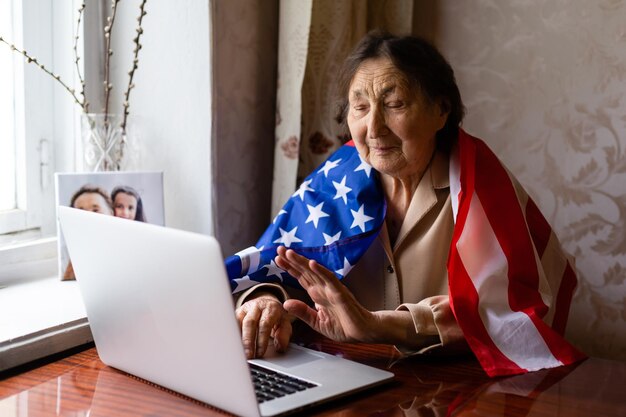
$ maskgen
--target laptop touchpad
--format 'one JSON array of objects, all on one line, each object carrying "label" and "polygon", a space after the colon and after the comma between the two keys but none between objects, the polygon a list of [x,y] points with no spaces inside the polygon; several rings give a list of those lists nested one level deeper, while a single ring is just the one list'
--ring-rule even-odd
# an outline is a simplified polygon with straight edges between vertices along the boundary
[{"label": "laptop touchpad", "polygon": [[[324,357],[311,350],[302,350],[292,344],[286,353],[279,353],[274,350],[272,342],[270,343],[267,351],[262,360],[258,360],[261,362],[264,360],[273,364],[286,368],[303,365],[310,362],[318,360]],[[253,360],[255,363],[257,360]]]}]

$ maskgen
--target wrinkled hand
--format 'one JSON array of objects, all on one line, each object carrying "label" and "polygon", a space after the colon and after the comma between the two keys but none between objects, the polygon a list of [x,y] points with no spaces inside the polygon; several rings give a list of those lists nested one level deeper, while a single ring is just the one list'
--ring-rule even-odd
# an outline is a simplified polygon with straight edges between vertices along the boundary
[{"label": "wrinkled hand", "polygon": [[306,291],[315,304],[315,309],[308,306],[302,301],[290,299],[284,303],[284,308],[290,313],[299,318],[316,331],[333,340],[347,342],[371,342],[376,339],[377,319],[376,315],[361,306],[350,291],[342,284],[333,273],[313,260],[309,260],[293,251],[281,246],[277,251],[276,264],[295,278]]},{"label": "wrinkled hand", "polygon": [[236,311],[236,315],[242,334],[242,340],[246,357],[249,359],[262,357],[265,353],[271,337],[273,342],[277,351],[282,352],[287,349],[292,333],[291,321],[287,312],[277,298],[268,294],[264,294],[247,301],[240,307]]}]

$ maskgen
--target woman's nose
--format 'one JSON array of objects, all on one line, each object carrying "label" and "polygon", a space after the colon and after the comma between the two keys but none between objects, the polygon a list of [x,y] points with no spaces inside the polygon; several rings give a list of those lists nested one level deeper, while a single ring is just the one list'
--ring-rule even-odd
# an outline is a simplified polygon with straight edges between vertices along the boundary
[{"label": "woman's nose", "polygon": [[374,107],[370,113],[369,118],[368,129],[368,133],[370,138],[376,138],[381,137],[387,134],[389,130],[386,125],[385,118],[381,108]]}]

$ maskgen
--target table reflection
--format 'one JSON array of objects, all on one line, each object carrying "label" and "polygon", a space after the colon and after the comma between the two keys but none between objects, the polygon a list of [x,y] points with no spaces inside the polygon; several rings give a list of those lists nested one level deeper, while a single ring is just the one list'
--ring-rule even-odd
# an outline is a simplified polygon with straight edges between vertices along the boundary
[{"label": "table reflection", "polygon": [[[526,374],[496,379],[481,385],[462,383],[438,382],[423,381],[412,401],[406,401],[390,409],[371,415],[389,417],[424,417],[477,416],[488,417],[511,416],[626,416],[626,402],[624,397],[615,390],[615,381],[626,382],[626,366],[615,366],[614,362],[595,359],[594,362],[586,361],[569,366],[531,372]],[[424,389],[430,384],[432,389]]]},{"label": "table reflection", "polygon": [[145,415],[192,415],[197,416],[216,415],[215,410],[209,406],[104,365],[95,360],[83,364],[62,375],[50,379],[19,393],[0,400],[0,413],[2,417],[56,416],[83,417]]},{"label": "table reflection", "polygon": [[[365,416],[392,417],[505,416],[509,417],[546,416],[612,416],[626,416],[626,398],[623,387],[626,376],[626,363],[592,358],[574,365],[504,378],[490,379],[473,358],[443,358],[423,357],[401,358],[391,347],[378,345],[343,344],[323,342],[310,345],[330,353],[393,371],[397,378],[387,384],[318,407],[297,416],[323,416],[360,417]],[[136,378],[107,366],[99,360],[95,349],[89,349],[74,355],[16,375],[0,375],[0,416],[14,417],[43,416],[133,416],[138,415],[189,416],[225,415],[209,406]]]},{"label": "table reflection", "polygon": [[23,417],[41,415],[51,415],[75,417],[89,417],[94,395],[93,382],[99,372],[97,362],[92,362],[36,385],[29,389],[0,400],[0,415],[5,416]]},{"label": "table reflection", "polygon": [[547,415],[554,416],[626,416],[626,403],[620,389],[616,390],[615,381],[626,381],[626,366],[615,366],[615,362],[595,359],[593,362],[589,360],[569,366],[539,371],[494,381],[478,394],[462,411],[454,415],[463,416],[505,416],[510,414],[529,416]]},{"label": "table reflection", "polygon": [[432,383],[424,382],[424,387],[428,387],[412,398],[399,404],[395,407],[390,409],[372,414],[372,416],[383,417],[443,417],[450,416],[453,411],[458,407],[462,405],[481,387],[465,383],[450,383],[434,382]]},{"label": "table reflection", "polygon": [[[161,415],[165,416],[182,415],[192,415],[196,416],[215,415],[215,409],[198,401],[109,367],[103,367],[99,372],[89,415],[90,417],[107,416],[140,415]],[[118,400],[121,393],[120,387],[123,387],[123,401]]]}]

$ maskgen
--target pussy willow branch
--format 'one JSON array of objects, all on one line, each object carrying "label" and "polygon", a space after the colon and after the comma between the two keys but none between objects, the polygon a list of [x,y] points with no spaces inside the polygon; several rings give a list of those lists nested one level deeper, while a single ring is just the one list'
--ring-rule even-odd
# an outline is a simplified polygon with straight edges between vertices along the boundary
[{"label": "pussy willow branch", "polygon": [[28,63],[33,63],[61,84],[71,95],[74,99],[77,104],[83,108],[84,108],[84,103],[77,97],[76,92],[73,88],[71,88],[63,81],[59,75],[52,72],[42,64],[34,57],[28,54],[27,51],[19,49],[5,40],[4,38],[0,37],[0,42],[5,44],[9,46],[12,50],[23,55]]},{"label": "pussy willow branch", "polygon": [[[89,104],[86,99],[85,89],[86,85],[79,65],[80,57],[78,54],[78,46],[80,27],[84,14],[85,8],[85,1],[83,1],[78,11],[78,16],[73,48],[74,54],[74,62],[81,86],[80,96],[82,96],[82,100],[78,98],[75,90],[71,88],[62,80],[60,76],[51,71],[24,50],[18,48],[1,37],[0,38],[0,43],[4,43],[14,51],[23,55],[28,63],[33,63],[61,84],[71,95],[74,100],[82,109],[85,114],[88,114]],[[104,83],[105,91],[104,120],[105,128],[108,123],[108,112],[110,100],[110,94],[113,86],[110,82],[110,64],[113,53],[111,46],[111,32],[115,20],[118,4],[121,0],[111,0],[111,16],[107,18],[107,24],[104,29],[106,41],[105,70],[105,79]],[[140,6],[140,13],[137,19],[138,25],[136,30],[137,34],[133,41],[135,45],[132,67],[129,73],[129,81],[127,89],[125,93],[123,105],[124,109],[123,119],[120,127],[123,135],[125,134],[129,112],[129,101],[130,91],[134,88],[133,79],[135,72],[138,67],[138,57],[139,51],[142,47],[140,40],[143,30],[142,26],[143,18],[147,13],[145,9],[146,0],[142,0]],[[123,157],[120,157],[117,163],[117,169],[121,169],[119,163]],[[123,136],[121,154],[123,154],[124,138]],[[90,124],[93,128],[94,122],[90,120]]]},{"label": "pussy willow branch", "polygon": [[129,98],[131,90],[134,88],[133,80],[134,74],[138,67],[138,57],[139,51],[142,47],[140,42],[140,38],[143,33],[142,25],[143,17],[148,13],[143,9],[145,8],[146,0],[142,0],[140,7],[140,15],[137,17],[138,25],[136,30],[137,34],[133,41],[135,45],[132,69],[128,72],[129,78],[128,86],[125,95],[123,104],[124,110],[123,119],[121,124],[121,128],[124,133],[126,129],[127,119],[129,112]]},{"label": "pussy willow branch", "polygon": [[105,105],[103,110],[104,114],[104,123],[107,124],[110,96],[110,92],[113,87],[110,83],[110,59],[113,53],[111,46],[111,32],[116,16],[117,6],[120,0],[111,0],[111,16],[107,18],[107,24],[104,29],[106,42],[105,61],[105,79],[104,83],[105,89]]},{"label": "pussy willow branch", "polygon": [[89,102],[86,100],[85,91],[85,82],[82,76],[80,68],[79,63],[80,58],[78,54],[78,45],[80,29],[80,25],[81,21],[84,11],[85,7],[85,3],[83,2],[78,11],[78,15],[76,27],[76,35],[75,35],[73,48],[75,60],[75,64],[77,73],[81,86],[81,93],[83,100],[83,109],[85,113],[88,113]]}]

